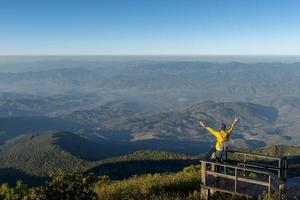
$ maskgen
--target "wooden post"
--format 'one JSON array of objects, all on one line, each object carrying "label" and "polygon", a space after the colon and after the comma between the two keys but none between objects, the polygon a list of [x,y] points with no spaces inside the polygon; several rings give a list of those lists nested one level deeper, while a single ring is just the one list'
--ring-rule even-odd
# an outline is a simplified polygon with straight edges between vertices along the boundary
[{"label": "wooden post", "polygon": [[211,171],[215,172],[216,170],[215,164],[213,162],[211,165]]},{"label": "wooden post", "polygon": [[201,162],[201,184],[205,186],[206,186],[206,162],[202,161]]},{"label": "wooden post", "polygon": [[271,192],[271,176],[269,174],[269,180],[268,193],[269,195]]},{"label": "wooden post", "polygon": [[207,188],[201,188],[201,199],[205,200],[209,200],[210,198],[210,190]]},{"label": "wooden post", "polygon": [[279,187],[279,200],[281,197],[285,192],[285,184],[280,184]]},{"label": "wooden post", "polygon": [[[244,167],[246,167],[246,155],[244,153]],[[246,171],[244,169],[244,173],[243,175],[245,178],[246,174]]]},{"label": "wooden post", "polygon": [[237,191],[237,168],[235,168],[235,194]]},{"label": "wooden post", "polygon": [[201,161],[201,186],[202,184],[201,191],[201,199],[205,200],[209,200],[210,196],[210,191],[207,187],[206,189],[206,175],[207,177],[206,170],[206,163],[205,161]]},{"label": "wooden post", "polygon": [[287,178],[288,162],[287,156],[286,158],[285,156],[285,160],[284,173],[284,180],[288,179]]},{"label": "wooden post", "polygon": [[283,162],[284,160],[283,159],[285,158],[280,158],[279,163],[279,170],[278,177],[280,180],[283,176],[283,172],[282,169],[283,171],[282,167],[282,163],[284,166]]}]

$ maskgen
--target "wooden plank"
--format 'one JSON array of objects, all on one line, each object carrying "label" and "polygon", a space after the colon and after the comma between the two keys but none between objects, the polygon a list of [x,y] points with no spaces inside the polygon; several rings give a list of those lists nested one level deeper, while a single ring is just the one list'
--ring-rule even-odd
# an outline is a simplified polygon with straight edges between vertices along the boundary
[{"label": "wooden plank", "polygon": [[250,179],[239,177],[237,177],[237,181],[241,181],[242,182],[254,184],[264,186],[268,186],[269,185],[268,182],[265,182],[256,180]]},{"label": "wooden plank", "polygon": [[237,154],[241,155],[254,156],[252,157],[265,158],[275,160],[281,161],[279,160],[282,158],[272,156],[268,156],[259,154],[248,153],[244,152],[232,151],[226,151],[229,153]]},{"label": "wooden plank", "polygon": [[235,192],[237,192],[237,169],[235,169]]},{"label": "wooden plank", "polygon": [[215,172],[211,171],[207,171],[207,174],[210,175],[219,177],[233,180],[235,179],[234,176],[222,174],[222,173]]},{"label": "wooden plank", "polygon": [[201,187],[209,188],[207,189],[212,189],[216,191],[225,193],[239,196],[252,197],[249,195],[245,194],[231,191],[218,188],[214,187],[202,186]]},{"label": "wooden plank", "polygon": [[210,189],[205,187],[201,187],[201,192],[200,190],[201,198],[201,199],[205,200],[209,200],[210,198]]},{"label": "wooden plank", "polygon": [[[237,181],[238,181],[254,184],[265,186],[269,187],[269,183],[267,182],[260,181],[246,178],[240,177],[236,177]],[[235,180],[235,176],[227,175],[220,173],[208,171],[207,172],[208,175],[216,176],[222,178],[233,180]]]},{"label": "wooden plank", "polygon": [[214,164],[215,165],[229,168],[236,169],[245,170],[249,172],[253,172],[255,173],[268,175],[270,174],[269,172],[255,169],[248,168],[242,167],[237,166],[229,164],[225,164],[211,161],[203,161],[210,164]]},{"label": "wooden plank", "polygon": [[271,165],[261,164],[254,162],[249,163],[251,162],[246,163],[248,162],[242,164],[245,164],[247,166],[251,166],[261,168],[265,168],[276,171],[280,171],[280,169],[281,168],[277,167]]},{"label": "wooden plank", "polygon": [[206,176],[207,172],[206,167],[206,163],[205,162],[201,162],[201,183],[204,185],[206,185]]},{"label": "wooden plank", "polygon": [[268,190],[269,195],[271,191],[271,176],[269,176],[269,179]]},{"label": "wooden plank", "polygon": [[278,177],[279,179],[280,177],[280,175],[283,169],[273,168],[275,167],[270,167],[262,165],[257,164],[256,166],[256,164],[242,163],[238,163],[238,165],[244,165],[245,168],[248,167],[258,168],[264,170],[272,171],[272,173],[276,173]]},{"label": "wooden plank", "polygon": [[[238,193],[246,195],[257,196],[258,196],[264,192],[262,191],[266,191],[267,193],[267,186],[257,185],[252,184],[250,183],[242,182],[238,182],[236,192],[235,190],[233,181],[227,181],[221,178],[220,178],[221,180],[216,181],[216,179],[212,179],[212,182],[208,182],[206,186],[210,188],[216,188],[220,190],[227,191],[231,193]],[[230,187],[231,186],[233,187]]]}]

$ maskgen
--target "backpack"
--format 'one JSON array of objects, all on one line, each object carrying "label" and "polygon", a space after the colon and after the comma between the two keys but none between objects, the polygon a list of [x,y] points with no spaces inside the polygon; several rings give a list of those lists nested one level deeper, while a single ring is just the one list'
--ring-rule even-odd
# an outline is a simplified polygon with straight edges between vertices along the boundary
[{"label": "backpack", "polygon": [[230,143],[229,141],[229,137],[227,136],[225,137],[224,137],[220,147],[221,151],[227,151],[229,147]]}]

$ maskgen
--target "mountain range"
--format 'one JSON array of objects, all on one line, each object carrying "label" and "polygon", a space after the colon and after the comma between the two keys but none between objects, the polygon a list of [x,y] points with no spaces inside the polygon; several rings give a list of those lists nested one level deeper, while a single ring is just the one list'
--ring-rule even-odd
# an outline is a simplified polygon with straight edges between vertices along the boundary
[{"label": "mountain range", "polygon": [[99,65],[95,62],[70,62],[64,61],[61,67],[48,63],[47,69],[43,70],[34,67],[32,71],[0,72],[0,173],[9,174],[7,181],[15,180],[19,177],[29,182],[34,179],[34,183],[45,180],[53,170],[94,172],[100,175],[110,175],[113,179],[124,178],[136,174],[181,170],[184,166],[197,163],[197,155],[205,153],[214,146],[215,138],[199,125],[199,120],[204,120],[211,128],[218,129],[222,121],[229,127],[234,117],[240,117],[240,122],[234,130],[230,140],[232,148],[264,148],[274,145],[298,145],[300,141],[299,131],[300,109],[300,63],[243,63],[237,62],[221,63],[190,61],[172,61],[109,63]]},{"label": "mountain range", "polygon": [[269,103],[280,96],[283,97],[299,97],[300,93],[299,80],[300,72],[299,63],[285,64],[287,63],[242,63],[238,62],[224,63],[161,61],[162,62],[150,63],[134,64],[123,66],[121,64],[116,66],[105,65],[90,67],[81,67],[71,62],[70,65],[74,64],[75,68],[55,69],[29,72],[7,73],[0,73],[0,92],[3,96],[24,97],[46,100],[54,96],[71,96],[76,98],[89,99],[86,103],[91,107],[112,101],[124,100],[141,104],[146,109],[170,109],[180,106],[187,106],[201,101],[210,100],[219,102],[224,101],[250,101],[256,103]]}]

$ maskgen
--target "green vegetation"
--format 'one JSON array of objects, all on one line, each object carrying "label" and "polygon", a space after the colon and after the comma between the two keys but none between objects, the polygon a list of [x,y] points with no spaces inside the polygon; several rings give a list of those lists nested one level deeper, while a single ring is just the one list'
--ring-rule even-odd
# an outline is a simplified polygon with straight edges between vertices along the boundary
[{"label": "green vegetation", "polygon": [[[10,140],[1,146],[0,161],[2,177],[2,184],[0,187],[0,199],[109,199],[163,199],[184,199],[188,200],[199,199],[200,193],[200,175],[198,163],[199,161],[199,156],[188,156],[184,154],[161,151],[145,150],[137,151],[127,155],[99,160],[93,161],[84,159],[84,154],[76,154],[75,148],[73,149],[68,145],[73,141],[76,147],[84,147],[91,144],[88,140],[72,133],[64,132],[46,132],[48,133],[32,134],[23,135]],[[291,146],[273,146],[263,149],[244,149],[249,152],[260,153],[276,156],[289,155],[300,153],[300,148]],[[231,199],[233,198],[218,194],[213,197],[216,199]],[[260,198],[263,200],[270,200],[273,198],[265,195]],[[98,153],[104,153],[99,149],[97,145],[94,150]],[[14,179],[9,180],[9,176],[14,173],[15,175]],[[24,182],[15,182],[20,179]],[[37,181],[40,178],[44,179]]]},{"label": "green vegetation", "polygon": [[16,187],[10,187],[6,184],[2,184],[0,187],[0,199],[11,200],[18,200],[22,199],[27,200],[34,200],[38,199],[42,200],[59,199],[71,200],[88,199],[96,199],[96,195],[93,189],[93,185],[99,180],[97,176],[91,175],[84,175],[76,173],[59,173],[52,176],[52,180],[44,185],[39,187],[35,187],[31,188],[21,182],[17,182]]},{"label": "green vegetation", "polygon": [[80,151],[84,152],[89,144],[92,151],[93,148],[95,154],[102,155],[104,150],[100,146],[90,142],[86,139],[72,133],[64,132],[47,132],[49,133],[31,134],[23,135],[10,140],[0,147],[1,150],[0,155],[0,164],[1,168],[12,168],[20,170],[31,175],[42,176],[46,175],[54,170],[59,171],[78,171],[87,170],[93,167],[110,163],[123,162],[127,161],[150,160],[189,160],[194,159],[197,157],[192,157],[182,154],[163,151],[152,151],[148,150],[135,152],[123,156],[115,157],[97,161],[89,161],[81,154],[74,151],[69,147],[72,142],[74,147],[79,149],[75,151]]},{"label": "green vegetation", "polygon": [[[97,160],[88,160],[86,155],[90,152],[91,156],[95,158],[100,157],[111,148],[107,149],[99,143],[93,142],[87,139],[69,132],[51,132],[22,135],[8,141],[0,147],[0,175],[3,177],[1,182],[7,182],[13,186],[17,180],[21,180],[30,185],[43,183],[50,173],[62,171],[73,172],[81,171],[87,173],[94,173],[99,176],[107,175],[114,180],[120,180],[135,175],[141,175],[151,173],[155,173],[176,172],[181,170],[185,167],[199,162],[200,156],[188,156],[184,154],[163,151],[143,150],[134,152],[123,156],[113,157]],[[300,153],[300,148],[289,146],[275,146],[267,148],[254,150],[248,149],[244,150],[253,152],[279,156]]]},{"label": "green vegetation", "polygon": [[184,154],[165,151],[145,150],[140,150],[127,155],[113,158],[109,158],[102,161],[101,162],[105,163],[110,162],[114,162],[118,161],[118,162],[122,161],[141,160],[185,160],[195,158],[193,159],[198,159],[201,157],[199,156],[188,156]]},{"label": "green vegetation", "polygon": [[131,153],[123,156],[113,157],[101,160],[88,160],[86,155],[89,151],[92,155],[101,157],[106,151],[102,145],[91,142],[89,140],[69,132],[62,132],[54,131],[48,132],[22,135],[8,141],[0,147],[0,169],[1,183],[6,182],[11,185],[15,185],[16,181],[21,180],[30,185],[39,185],[48,179],[49,174],[62,171],[65,172],[76,172],[93,173],[97,175],[107,175],[114,179],[120,179],[127,178],[134,175],[141,175],[149,173],[153,173],[176,172],[181,170],[187,166],[198,163],[198,157],[164,151],[143,150]]},{"label": "green vegetation", "polygon": [[43,176],[55,169],[57,171],[68,171],[71,169],[77,171],[85,169],[89,166],[88,162],[75,156],[64,150],[57,145],[55,145],[55,140],[54,133],[44,133],[42,134],[33,134],[23,135],[8,141],[8,142],[1,146],[0,160],[0,164],[1,168],[12,168],[20,170],[30,175]]},{"label": "green vegetation", "polygon": [[118,199],[147,199],[148,197],[152,197],[161,195],[166,194],[175,194],[183,196],[188,196],[192,192],[200,188],[200,176],[199,167],[193,166],[186,168],[182,171],[174,174],[169,174],[161,175],[159,174],[147,175],[139,177],[134,177],[126,180],[120,181],[115,181],[103,183],[97,183],[95,186],[95,191],[100,199],[105,199],[109,200]]},{"label": "green vegetation", "polygon": [[273,145],[275,146],[270,146],[265,148],[249,149],[243,149],[244,152],[248,152],[260,154],[279,157],[281,156],[285,156],[298,155],[300,154],[300,147],[295,146],[279,145]]},{"label": "green vegetation", "polygon": [[98,175],[106,175],[113,179],[122,179],[127,178],[133,175],[141,175],[149,173],[155,173],[176,172],[181,170],[185,167],[190,165],[199,163],[199,157],[193,156],[188,156],[183,154],[160,151],[145,150],[143,151],[139,151],[123,156],[112,158],[107,159],[100,161],[98,161],[96,166],[87,171],[94,173]]},{"label": "green vegetation", "polygon": [[[192,165],[183,169],[182,171],[176,173],[158,174],[149,174],[137,177],[136,176],[123,180],[119,180],[115,181],[111,180],[106,176],[96,176],[92,174],[68,173],[56,173],[51,176],[51,180],[42,186],[36,187],[29,187],[21,182],[17,182],[16,187],[11,187],[6,184],[2,184],[0,187],[0,199],[11,200],[33,200],[37,199],[42,200],[54,200],[58,199],[71,200],[91,199],[120,200],[126,199],[135,200],[145,200],[143,199],[156,200],[158,199],[163,200],[200,200],[200,171],[199,166]],[[246,198],[239,198],[217,193],[211,198],[214,200],[241,200]],[[277,199],[276,196],[264,194],[258,199],[263,200],[273,200]]]}]

